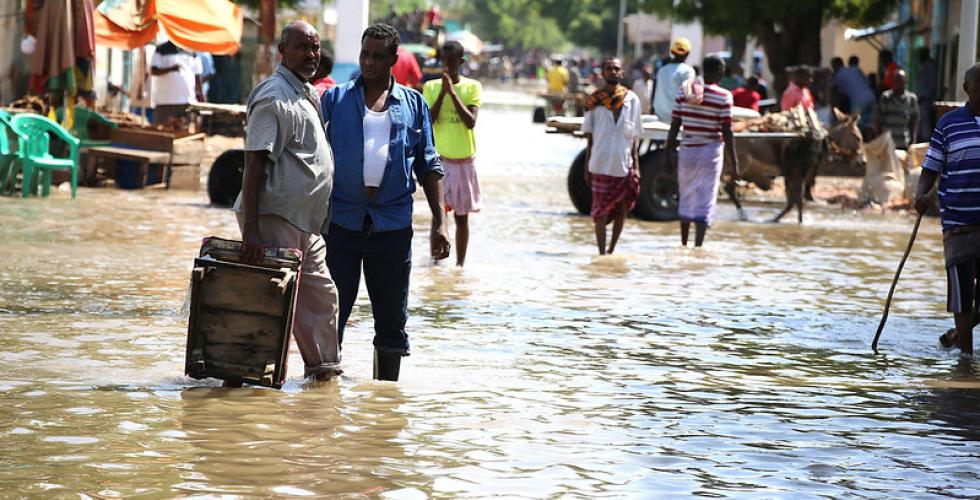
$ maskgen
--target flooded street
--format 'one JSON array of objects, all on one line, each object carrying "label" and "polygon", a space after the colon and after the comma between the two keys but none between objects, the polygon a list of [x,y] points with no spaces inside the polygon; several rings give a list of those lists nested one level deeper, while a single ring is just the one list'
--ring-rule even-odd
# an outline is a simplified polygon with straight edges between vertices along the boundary
[{"label": "flooded street", "polygon": [[[216,380],[196,381],[183,376],[186,323],[180,312],[193,259],[204,235],[239,236],[231,211],[207,206],[207,194],[82,188],[75,202],[62,192],[47,200],[0,197],[0,497],[326,496],[344,494],[406,498],[507,495],[519,497],[812,496],[922,497],[980,495],[980,365],[939,347],[937,336],[953,324],[946,310],[939,221],[927,218],[899,284],[877,358],[869,350],[885,296],[913,224],[910,215],[857,214],[810,205],[805,225],[744,223],[726,201],[703,250],[681,249],[676,224],[629,220],[615,256],[597,258],[590,219],[574,214],[565,188],[567,167],[585,142],[568,136],[548,135],[531,122],[531,109],[487,106],[479,113],[477,162],[485,199],[484,212],[471,217],[471,241],[465,270],[428,262],[427,206],[418,202],[409,328],[413,348],[397,384],[371,381],[371,319],[364,285],[343,345],[345,375],[338,382],[304,383],[302,362],[294,346],[285,389],[220,389]],[[774,215],[778,205],[749,205],[754,220]]]}]

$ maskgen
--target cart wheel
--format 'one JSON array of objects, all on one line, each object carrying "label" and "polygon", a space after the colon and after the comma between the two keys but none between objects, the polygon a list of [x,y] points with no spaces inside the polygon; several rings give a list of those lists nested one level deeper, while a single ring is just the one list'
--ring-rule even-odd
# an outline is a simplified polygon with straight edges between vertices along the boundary
[{"label": "cart wheel", "polygon": [[640,169],[641,173],[640,194],[633,212],[636,217],[646,220],[659,221],[670,221],[678,219],[678,188],[676,171],[669,169],[666,160],[666,152],[662,149],[649,151],[640,157]]},{"label": "cart wheel", "polygon": [[244,150],[239,149],[233,149],[224,152],[215,159],[208,176],[208,193],[211,204],[219,206],[230,206],[234,204],[242,188],[242,179],[245,156]]},{"label": "cart wheel", "polygon": [[567,182],[567,189],[573,205],[580,214],[587,215],[590,213],[592,200],[591,189],[585,182],[584,178],[585,162],[585,150],[583,149],[576,157],[569,170]]}]

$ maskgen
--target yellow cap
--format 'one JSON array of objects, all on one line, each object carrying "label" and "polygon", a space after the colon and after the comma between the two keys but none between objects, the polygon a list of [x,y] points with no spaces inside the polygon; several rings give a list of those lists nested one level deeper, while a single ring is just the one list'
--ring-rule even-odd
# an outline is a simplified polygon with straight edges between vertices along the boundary
[{"label": "yellow cap", "polygon": [[686,55],[690,52],[691,48],[691,43],[687,38],[683,37],[678,37],[671,46],[671,53],[678,55]]}]

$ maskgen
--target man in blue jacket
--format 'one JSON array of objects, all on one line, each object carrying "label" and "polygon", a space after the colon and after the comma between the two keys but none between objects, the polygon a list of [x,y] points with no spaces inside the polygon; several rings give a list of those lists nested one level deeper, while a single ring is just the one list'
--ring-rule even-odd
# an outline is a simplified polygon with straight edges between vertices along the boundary
[{"label": "man in blue jacket", "polygon": [[379,23],[367,27],[363,35],[359,62],[361,75],[355,80],[328,90],[320,101],[335,159],[335,171],[331,222],[324,235],[327,246],[327,264],[338,288],[340,307],[339,336],[342,343],[344,330],[357,295],[362,267],[372,307],[375,333],[374,379],[397,381],[401,357],[409,355],[409,341],[405,330],[411,265],[413,194],[416,188],[412,172],[422,185],[432,214],[430,255],[437,260],[449,257],[450,247],[443,221],[441,178],[443,173],[434,145],[428,107],[420,93],[396,83],[391,74],[400,40],[397,31],[387,24]]}]

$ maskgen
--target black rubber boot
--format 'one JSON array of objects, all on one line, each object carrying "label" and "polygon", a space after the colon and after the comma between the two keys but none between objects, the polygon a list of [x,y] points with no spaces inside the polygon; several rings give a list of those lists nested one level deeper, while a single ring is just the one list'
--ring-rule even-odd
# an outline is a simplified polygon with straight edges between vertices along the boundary
[{"label": "black rubber boot", "polygon": [[402,356],[400,353],[388,353],[374,350],[373,377],[375,380],[398,381],[400,368],[400,364]]},{"label": "black rubber boot", "polygon": [[950,328],[946,333],[943,334],[938,338],[943,348],[951,348],[957,344],[957,337],[955,328]]}]

